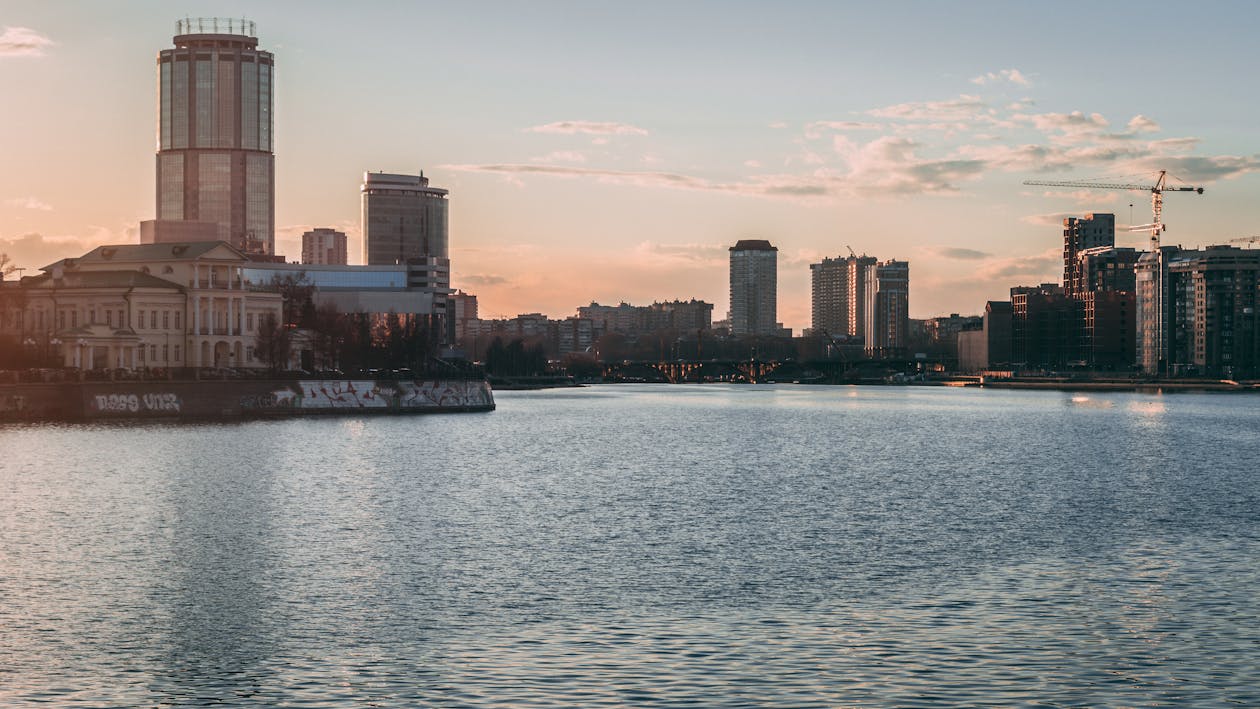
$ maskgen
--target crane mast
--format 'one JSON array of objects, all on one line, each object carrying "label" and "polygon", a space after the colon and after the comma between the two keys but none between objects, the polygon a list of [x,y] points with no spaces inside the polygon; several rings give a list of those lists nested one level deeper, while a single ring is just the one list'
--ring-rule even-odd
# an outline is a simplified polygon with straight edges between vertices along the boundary
[{"label": "crane mast", "polygon": [[1080,181],[1050,181],[1032,180],[1024,181],[1024,185],[1094,189],[1108,189],[1151,192],[1152,218],[1151,224],[1130,226],[1129,231],[1150,231],[1150,247],[1155,263],[1151,295],[1153,299],[1156,316],[1148,325],[1153,330],[1151,339],[1158,353],[1158,369],[1162,371],[1164,366],[1163,354],[1166,350],[1164,327],[1165,314],[1163,273],[1164,259],[1160,243],[1160,235],[1166,228],[1162,218],[1164,192],[1194,192],[1203,195],[1204,187],[1170,187],[1166,185],[1167,172],[1161,169],[1155,182],[1151,185],[1128,183],[1115,183]]}]

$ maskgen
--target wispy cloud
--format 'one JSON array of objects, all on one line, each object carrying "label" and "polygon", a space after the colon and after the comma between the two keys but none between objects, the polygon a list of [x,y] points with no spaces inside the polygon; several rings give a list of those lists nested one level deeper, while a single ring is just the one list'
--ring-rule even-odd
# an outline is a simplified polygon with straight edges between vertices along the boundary
[{"label": "wispy cloud", "polygon": [[866,114],[877,117],[913,121],[946,122],[971,120],[987,112],[988,105],[978,96],[964,94],[952,99],[937,101],[909,102],[869,110]]},{"label": "wispy cloud", "polygon": [[553,162],[584,163],[588,160],[583,153],[576,151],[569,151],[561,150],[559,151],[554,151],[546,155],[532,158],[533,162],[549,163]]},{"label": "wispy cloud", "polygon": [[1031,85],[1030,80],[1017,69],[1004,69],[997,72],[988,72],[979,76],[970,79],[971,83],[979,85],[985,85],[999,83],[1009,83],[1027,87]]},{"label": "wispy cloud", "polygon": [[33,196],[19,197],[5,200],[5,205],[27,209],[43,211],[51,211],[54,207]]},{"label": "wispy cloud", "polygon": [[488,286],[503,285],[509,283],[509,279],[505,277],[495,274],[460,274],[455,280],[460,283],[475,286]]},{"label": "wispy cloud", "polygon": [[55,44],[51,39],[30,28],[6,26],[0,36],[0,57],[36,57],[43,56],[45,49]]},{"label": "wispy cloud", "polygon": [[474,172],[500,174],[509,177],[524,175],[541,175],[564,178],[584,178],[607,184],[713,192],[723,192],[765,197],[814,198],[827,196],[831,191],[825,180],[784,175],[755,176],[743,182],[722,183],[691,175],[657,171],[636,171],[588,168],[572,166],[517,164],[487,164],[481,165],[458,164],[441,166],[445,169],[461,172]]},{"label": "wispy cloud", "polygon": [[648,135],[648,131],[642,128],[625,123],[611,122],[576,121],[561,121],[527,128],[525,132],[568,135],[581,134],[599,135],[603,136],[612,135]]},{"label": "wispy cloud", "polygon": [[680,243],[661,243],[648,240],[641,242],[635,247],[634,252],[641,260],[671,264],[675,266],[711,265],[723,263],[728,257],[728,244]]},{"label": "wispy cloud", "polygon": [[943,258],[959,260],[982,260],[990,258],[992,254],[982,251],[961,247],[951,247],[939,246],[930,248],[929,251],[932,255]]},{"label": "wispy cloud", "polygon": [[[1009,279],[1020,275],[1029,281],[1039,282],[1052,282],[1057,280],[1061,274],[1062,264],[1062,257],[1057,247],[1035,255],[993,259],[981,265],[976,271],[976,275],[979,280]],[[1061,224],[1061,219],[1055,224]]]}]

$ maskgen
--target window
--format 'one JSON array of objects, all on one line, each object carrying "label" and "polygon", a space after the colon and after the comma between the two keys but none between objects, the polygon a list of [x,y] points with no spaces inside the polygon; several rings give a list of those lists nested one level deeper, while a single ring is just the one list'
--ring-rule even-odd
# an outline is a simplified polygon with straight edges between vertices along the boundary
[{"label": "window", "polygon": [[162,311],[162,325],[163,329],[169,329],[170,325],[170,315],[169,311]]},{"label": "window", "polygon": [[78,328],[78,313],[77,309],[71,311],[71,327]]},{"label": "window", "polygon": [[66,315],[65,311],[58,311],[58,329],[66,329]]},{"label": "window", "polygon": [[174,316],[174,326],[177,330],[181,328],[181,315],[180,311],[175,311]]},{"label": "window", "polygon": [[117,312],[118,326],[121,328],[126,326],[125,315],[124,310],[120,309]]},{"label": "window", "polygon": [[254,313],[247,313],[247,330],[252,331],[254,330]]},{"label": "window", "polygon": [[181,357],[181,349],[179,345],[175,345],[173,349],[174,361],[180,361]]},{"label": "window", "polygon": [[105,325],[112,327],[113,324],[112,311],[108,310],[105,310]]},{"label": "window", "polygon": [[146,349],[144,345],[139,345],[137,349],[138,349],[138,358],[140,362],[146,362]]},{"label": "window", "polygon": [[169,345],[163,345],[162,350],[163,361],[169,361],[170,357],[170,349]]},{"label": "window", "polygon": [[153,361],[157,361],[157,348],[156,344],[154,344],[149,346],[150,359]]}]

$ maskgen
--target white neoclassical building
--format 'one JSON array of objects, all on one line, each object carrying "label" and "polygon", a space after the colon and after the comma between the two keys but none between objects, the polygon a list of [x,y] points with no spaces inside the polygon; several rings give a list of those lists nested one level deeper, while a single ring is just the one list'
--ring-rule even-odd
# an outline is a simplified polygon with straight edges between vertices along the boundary
[{"label": "white neoclassical building", "polygon": [[249,258],[226,242],[193,242],[113,245],[99,247],[80,257],[63,259],[41,269],[43,274],[22,279],[20,286],[7,285],[0,328],[26,346],[61,351],[65,366],[78,368],[213,367],[250,368],[264,366],[252,356],[259,325],[268,313],[282,320],[282,295],[249,287],[241,273]]}]

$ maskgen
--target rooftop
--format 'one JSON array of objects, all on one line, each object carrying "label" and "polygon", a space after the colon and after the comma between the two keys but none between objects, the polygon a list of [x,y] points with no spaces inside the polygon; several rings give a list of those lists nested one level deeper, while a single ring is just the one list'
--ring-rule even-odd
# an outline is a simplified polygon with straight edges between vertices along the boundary
[{"label": "rooftop", "polygon": [[742,239],[737,242],[734,247],[730,247],[729,251],[778,251],[777,247],[772,246],[768,240],[760,240]]}]

